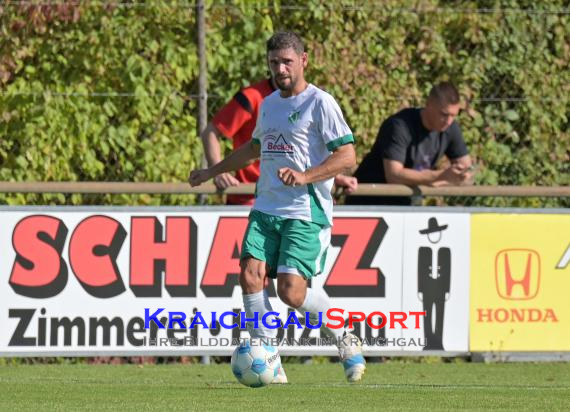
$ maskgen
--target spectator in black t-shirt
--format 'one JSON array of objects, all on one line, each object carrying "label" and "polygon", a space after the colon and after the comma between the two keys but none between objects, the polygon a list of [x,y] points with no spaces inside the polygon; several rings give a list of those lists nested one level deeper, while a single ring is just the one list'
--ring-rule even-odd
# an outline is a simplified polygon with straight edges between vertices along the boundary
[{"label": "spectator in black t-shirt", "polygon": [[[407,108],[389,117],[381,126],[375,143],[371,151],[365,157],[355,173],[359,183],[388,183],[414,186],[421,185],[439,186],[448,185],[460,185],[472,183],[471,160],[459,126],[455,119],[460,109],[460,100],[458,90],[449,82],[442,82],[432,87],[424,108]],[[375,205],[410,205],[412,200],[408,197],[361,196],[351,196],[346,199],[346,204]],[[452,163],[447,169],[436,170],[437,163],[444,154]]]}]

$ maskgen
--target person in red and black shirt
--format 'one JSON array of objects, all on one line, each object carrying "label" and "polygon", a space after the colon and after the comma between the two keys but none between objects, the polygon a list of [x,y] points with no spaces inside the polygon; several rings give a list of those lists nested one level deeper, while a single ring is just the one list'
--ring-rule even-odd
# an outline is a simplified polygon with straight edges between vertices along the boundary
[{"label": "person in red and black shirt", "polygon": [[[259,109],[264,98],[276,90],[272,79],[265,79],[242,89],[224,106],[219,110],[201,134],[201,138],[204,148],[205,155],[209,168],[222,160],[219,139],[223,136],[233,141],[233,151],[250,140],[255,127]],[[245,168],[237,171],[235,176],[229,173],[222,173],[214,178],[214,184],[220,190],[243,183],[256,183],[259,177],[259,159]],[[357,181],[354,177],[339,175],[335,179],[335,185],[344,188],[345,193],[352,193],[357,187]],[[227,205],[253,205],[254,196],[250,195],[227,195]]]},{"label": "person in red and black shirt", "polygon": [[[220,109],[209,123],[201,135],[208,168],[222,160],[219,139],[223,136],[232,140],[234,150],[250,140],[255,126],[259,109],[264,98],[275,90],[272,79],[265,79],[241,90],[224,106]],[[238,171],[235,176],[229,173],[220,174],[214,179],[214,183],[219,190],[223,190],[231,186],[236,186],[242,183],[255,183],[259,177],[259,160]],[[253,205],[253,195],[227,195],[227,204],[236,205]]]}]

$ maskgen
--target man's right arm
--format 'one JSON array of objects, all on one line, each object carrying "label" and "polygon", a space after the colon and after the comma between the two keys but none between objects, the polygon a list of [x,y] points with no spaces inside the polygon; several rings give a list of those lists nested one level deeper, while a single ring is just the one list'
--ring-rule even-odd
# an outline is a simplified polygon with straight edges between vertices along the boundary
[{"label": "man's right arm", "polygon": [[381,144],[380,148],[386,182],[392,184],[400,184],[413,186],[420,185],[428,185],[437,180],[441,172],[428,169],[420,170],[405,167],[404,164],[412,139],[409,125],[404,120],[397,118],[390,118],[381,127],[378,138]]},{"label": "man's right arm", "polygon": [[438,180],[443,171],[426,169],[420,171],[404,167],[404,164],[397,160],[383,159],[384,170],[387,183],[408,185],[412,186],[421,185],[429,185]]},{"label": "man's right arm", "polygon": [[233,152],[221,161],[206,169],[202,169],[194,170],[190,173],[189,182],[192,186],[197,186],[204,182],[221,174],[241,169],[247,166],[253,161],[259,157],[260,153],[260,145],[252,139]]},{"label": "man's right arm", "polygon": [[405,168],[403,164],[395,160],[383,159],[384,166],[387,183],[400,184],[412,186],[423,185],[428,185],[436,187],[442,186],[453,185],[457,186],[466,184],[472,176],[472,173],[467,172],[465,168],[459,164],[453,164],[446,169],[436,170],[427,169],[419,171],[409,168]]},{"label": "man's right arm", "polygon": [[220,141],[222,134],[216,126],[210,121],[200,136],[201,138],[204,150],[204,154],[207,161],[208,167],[210,167],[217,163],[221,162],[221,152]]},{"label": "man's right arm", "polygon": [[[209,168],[221,161],[221,151],[220,140],[222,137],[221,131],[211,122],[209,122],[201,135],[201,138],[204,150],[204,154]],[[214,183],[218,189],[222,190],[231,186],[236,186],[240,183],[231,173],[222,173],[214,178]]]}]

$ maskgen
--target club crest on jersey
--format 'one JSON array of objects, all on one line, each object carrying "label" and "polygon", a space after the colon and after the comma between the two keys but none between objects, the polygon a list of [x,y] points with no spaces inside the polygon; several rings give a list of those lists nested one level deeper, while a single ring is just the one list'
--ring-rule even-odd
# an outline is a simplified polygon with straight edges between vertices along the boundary
[{"label": "club crest on jersey", "polygon": [[282,134],[277,137],[273,135],[269,135],[265,136],[264,140],[265,150],[262,151],[265,153],[294,153],[294,147],[286,141]]},{"label": "club crest on jersey", "polygon": [[294,111],[296,112],[292,112],[288,117],[288,121],[292,124],[293,124],[299,119],[300,115],[300,111]]}]

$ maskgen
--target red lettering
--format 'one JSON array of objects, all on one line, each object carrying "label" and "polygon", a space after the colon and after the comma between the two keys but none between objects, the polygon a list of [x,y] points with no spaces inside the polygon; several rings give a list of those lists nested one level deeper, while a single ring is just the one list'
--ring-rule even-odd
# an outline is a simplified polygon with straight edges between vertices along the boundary
[{"label": "red lettering", "polygon": [[480,322],[491,322],[492,320],[492,309],[488,308],[483,309],[481,308],[477,308],[477,314],[478,316],[477,321]]},{"label": "red lettering", "polygon": [[61,256],[67,234],[67,228],[61,220],[50,216],[35,215],[24,218],[15,226],[12,238],[13,247],[16,255],[9,282],[14,291],[21,295],[36,298],[45,298],[52,297],[60,293],[67,283],[67,267]]},{"label": "red lettering", "polygon": [[542,312],[541,310],[532,308],[533,309],[528,309],[528,315],[529,313],[528,321],[531,322],[538,322],[542,320]]},{"label": "red lettering", "polygon": [[355,320],[357,322],[361,322],[366,319],[365,318],[365,314],[362,312],[352,312],[352,311],[348,313],[348,319],[349,323],[348,324],[349,329],[353,329],[354,327],[353,325]]},{"label": "red lettering", "polygon": [[410,316],[414,316],[415,318],[415,329],[420,329],[420,316],[426,316],[426,312],[425,311],[421,312],[416,312],[410,311],[409,314]]},{"label": "red lettering", "polygon": [[[379,311],[372,312],[368,315],[359,311],[348,311],[348,328],[351,329],[355,328],[357,323],[365,321],[368,326],[373,329],[383,329],[387,323],[387,317],[383,312]],[[346,311],[342,309],[338,308],[332,308],[327,311],[327,318],[338,322],[338,324],[334,324],[327,322],[324,326],[334,329],[338,329],[344,326],[344,318],[340,316],[333,316],[333,313],[338,312],[342,314]],[[395,324],[398,323],[403,330],[409,328],[404,324],[409,315],[404,312],[400,312],[390,312],[390,329],[395,329]],[[416,317],[415,329],[420,329],[420,324],[419,317],[427,314],[424,312],[409,312],[410,315]],[[382,321],[379,325],[374,324],[373,319],[376,316],[381,317]]]},{"label": "red lettering", "polygon": [[326,327],[333,329],[339,329],[344,327],[345,321],[344,323],[344,318],[341,316],[333,316],[332,313],[335,312],[340,312],[342,315],[344,312],[344,310],[339,308],[332,308],[327,311],[327,317],[329,320],[338,321],[339,323],[335,325],[330,322],[330,321],[325,324]]},{"label": "red lettering", "polygon": [[196,297],[196,225],[190,217],[166,217],[165,239],[162,240],[163,229],[161,223],[154,217],[132,217],[131,222],[130,277],[130,286],[136,296],[145,297],[156,297],[161,296],[161,276],[164,271],[165,287],[172,296]]},{"label": "red lettering", "polygon": [[501,323],[505,322],[509,320],[509,314],[507,310],[502,308],[500,309],[495,310],[494,317],[495,321]]},{"label": "red lettering", "polygon": [[392,329],[396,328],[394,326],[395,323],[399,323],[402,329],[407,329],[407,327],[404,322],[407,318],[407,314],[404,312],[390,312],[390,328]]},{"label": "red lettering", "polygon": [[478,317],[477,322],[494,322],[503,323],[507,322],[516,323],[524,322],[531,323],[552,321],[553,322],[559,322],[552,308],[543,309],[537,308],[500,308],[494,309],[488,308],[486,309],[477,309]]},{"label": "red lettering", "polygon": [[340,297],[385,297],[385,278],[380,269],[371,267],[372,261],[388,229],[386,222],[381,218],[336,218],[332,231],[331,246],[341,247],[340,252],[323,287],[329,296]]},{"label": "red lettering", "polygon": [[238,278],[240,271],[240,247],[248,222],[248,218],[238,217],[220,217],[218,223],[200,286],[201,289],[207,297],[231,297],[235,286],[238,285]]},{"label": "red lettering", "polygon": [[553,322],[558,322],[558,320],[555,314],[554,310],[549,308],[550,309],[546,309],[545,314],[545,318],[544,316],[543,322],[547,322],[549,319]]},{"label": "red lettering", "polygon": [[293,147],[292,145],[279,143],[280,144],[274,144],[270,142],[269,144],[268,142],[268,150],[285,151],[289,152],[293,151]]},{"label": "red lettering", "polygon": [[523,309],[519,309],[511,308],[511,321],[516,322],[524,322],[524,318],[525,310]]},{"label": "red lettering", "polygon": [[[387,322],[387,318],[383,312],[376,311],[369,314],[370,315],[366,318],[366,322],[371,328],[376,329],[381,329],[385,326]],[[382,319],[382,323],[381,321],[380,325],[375,325],[372,321],[372,317],[375,316],[380,316]]]},{"label": "red lettering", "polygon": [[109,217],[103,216],[91,216],[79,223],[71,236],[69,246],[69,261],[71,269],[85,290],[94,297],[107,298],[121,294],[125,288],[116,263],[116,259],[127,233],[119,222]]}]

